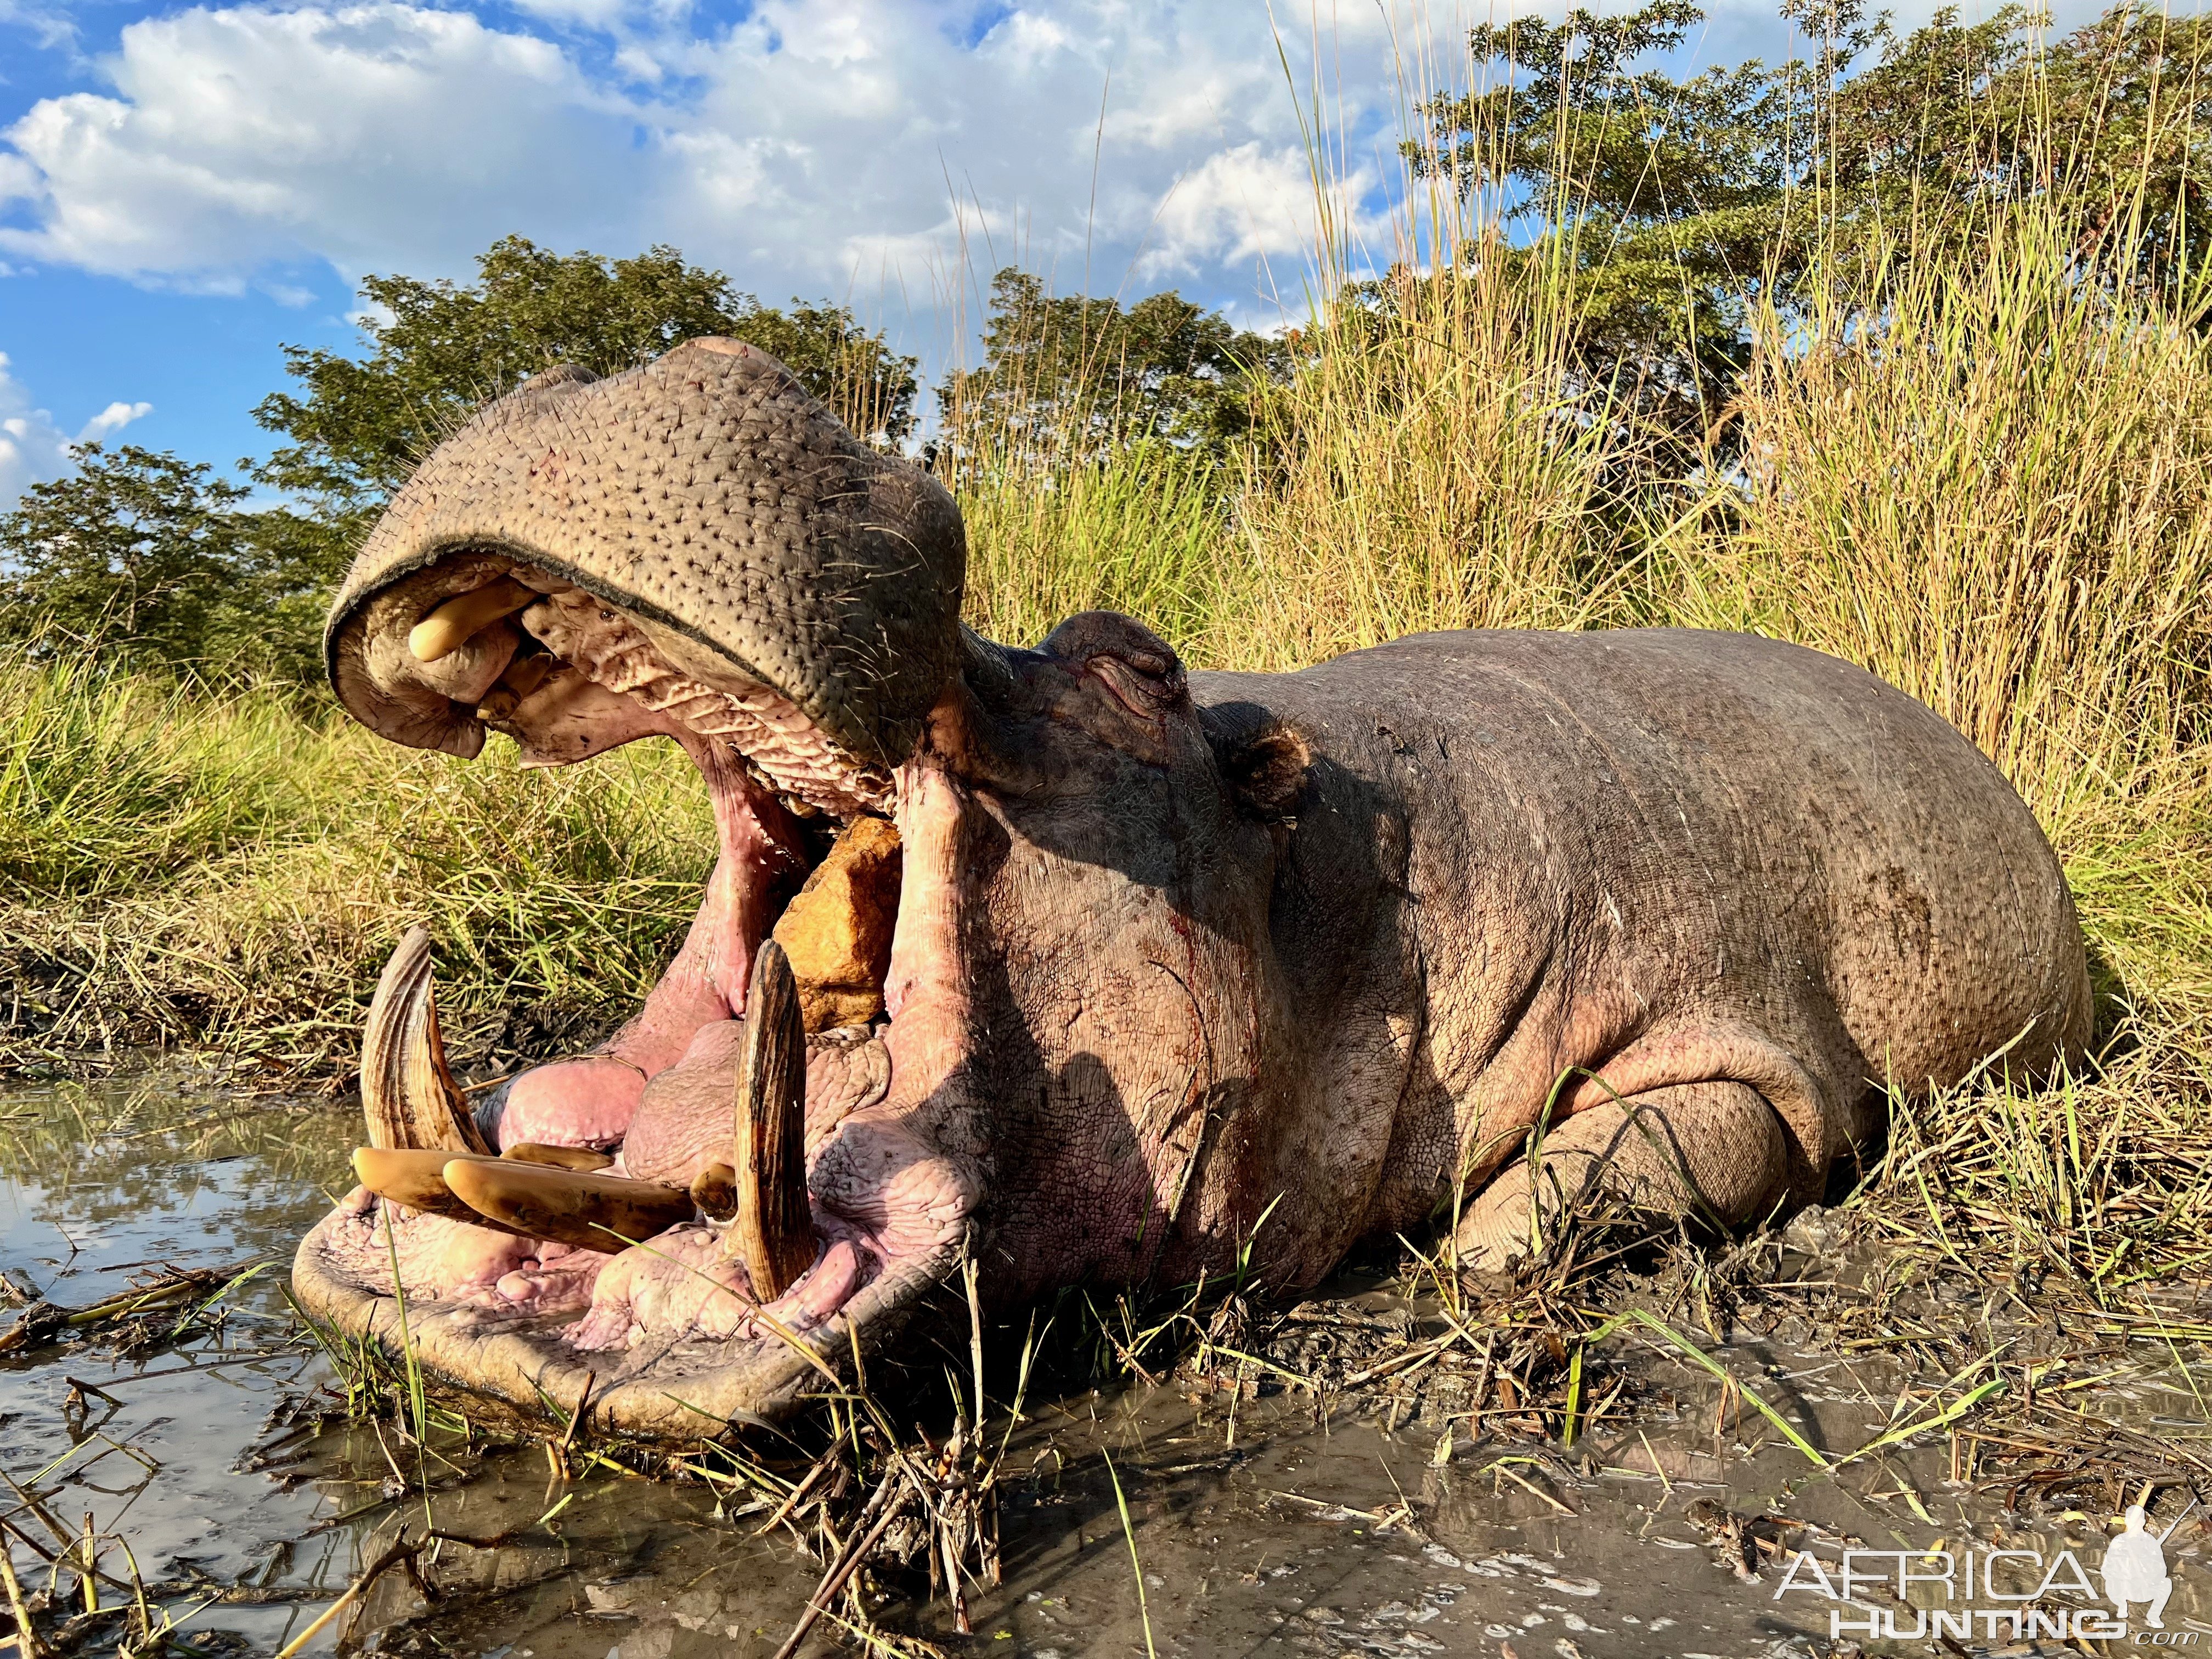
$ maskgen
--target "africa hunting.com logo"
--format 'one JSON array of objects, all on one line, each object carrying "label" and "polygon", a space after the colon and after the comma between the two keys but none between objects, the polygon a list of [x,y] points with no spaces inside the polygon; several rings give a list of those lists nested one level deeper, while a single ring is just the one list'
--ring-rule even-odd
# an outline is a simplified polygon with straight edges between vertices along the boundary
[{"label": "africa hunting.com logo", "polygon": [[[2193,1645],[2195,1632],[2165,1632],[2162,1616],[2173,1588],[2161,1548],[2174,1526],[2154,1536],[2147,1530],[2145,1510],[2136,1505],[2125,1511],[2125,1528],[2108,1545],[2100,1565],[2102,1596],[2071,1548],[2048,1559],[2039,1551],[2012,1548],[1905,1550],[1845,1549],[1833,1571],[1806,1549],[1796,1552],[1773,1597],[1778,1600],[1792,1592],[1816,1594],[1830,1601],[1829,1637],[1895,1640],[2117,1640],[2130,1637],[2130,1607],[2140,1607],[2147,1631],[2135,1633],[2138,1645]],[[2106,1607],[2046,1605],[2054,1595],[2109,1602]],[[1859,1598],[1872,1591],[1892,1603],[1878,1607]]]}]

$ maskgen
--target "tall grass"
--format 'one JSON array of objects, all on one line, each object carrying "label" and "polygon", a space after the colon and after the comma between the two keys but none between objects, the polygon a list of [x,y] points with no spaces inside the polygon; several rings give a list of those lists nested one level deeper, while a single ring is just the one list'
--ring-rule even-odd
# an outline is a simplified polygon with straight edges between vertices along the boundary
[{"label": "tall grass", "polygon": [[1205,654],[1235,666],[1287,670],[1419,630],[1486,627],[1582,628],[1622,617],[1621,574],[1634,563],[1610,490],[1640,446],[1635,433],[1612,417],[1608,390],[1586,384],[1571,356],[1570,317],[1556,289],[1506,278],[1492,236],[1478,229],[1461,241],[1461,260],[1398,281],[1385,321],[1344,307],[1319,319],[1308,337],[1310,365],[1270,399],[1268,412],[1280,435],[1280,459],[1248,479],[1237,501],[1225,568],[1231,574]]},{"label": "tall grass", "polygon": [[1137,615],[1170,639],[1188,641],[1206,636],[1216,628],[1223,595],[1224,467],[1216,460],[1155,441],[1114,454],[1063,463],[1011,444],[994,447],[969,465],[960,494],[969,539],[968,622],[991,638],[1032,644],[1071,614],[1097,608]]},{"label": "tall grass", "polygon": [[503,744],[470,766],[386,744],[320,705],[282,688],[208,689],[73,659],[37,661],[20,653],[0,658],[0,951],[13,991],[5,1042],[16,1063],[62,1060],[169,1040],[202,1041],[299,1062],[342,1061],[379,964],[409,924],[426,921],[439,934],[453,1008],[486,1016],[519,1006],[541,1027],[586,1024],[649,986],[696,902],[712,857],[712,825],[696,775],[680,756],[648,744],[566,772],[526,772]]}]

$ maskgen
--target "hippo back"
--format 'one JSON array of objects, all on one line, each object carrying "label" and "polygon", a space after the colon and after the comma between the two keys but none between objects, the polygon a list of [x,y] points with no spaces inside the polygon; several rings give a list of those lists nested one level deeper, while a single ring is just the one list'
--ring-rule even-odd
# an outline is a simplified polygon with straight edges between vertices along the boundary
[{"label": "hippo back", "polygon": [[1837,1154],[1862,1137],[1869,1085],[1948,1085],[2001,1049],[2015,1069],[2039,1069],[2087,1041],[2091,1006],[2080,932],[2061,867],[2031,813],[1994,764],[1930,709],[1859,668],[1820,653],[1754,636],[1678,629],[1602,632],[1480,631],[1417,635],[1289,675],[1200,674],[1191,685],[1224,753],[1267,729],[1291,728],[1311,756],[1280,869],[1273,925],[1310,1024],[1410,971],[1420,995],[1395,1013],[1412,1056],[1407,1092],[1453,1099],[1540,1098],[1567,1066],[1602,1066],[1640,1044],[1746,1040],[1768,1045],[1805,1072],[1807,1152]]}]

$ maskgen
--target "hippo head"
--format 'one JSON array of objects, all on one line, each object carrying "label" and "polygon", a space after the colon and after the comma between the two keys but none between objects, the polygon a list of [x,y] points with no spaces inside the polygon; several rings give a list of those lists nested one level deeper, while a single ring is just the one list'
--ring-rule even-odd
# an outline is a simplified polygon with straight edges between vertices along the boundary
[{"label": "hippo head", "polygon": [[429,457],[372,533],[333,608],[325,640],[331,682],[351,714],[393,742],[473,757],[489,727],[514,739],[529,764],[568,764],[649,735],[681,744],[707,781],[720,855],[684,947],[641,1010],[598,1052],[539,1066],[473,1100],[454,1086],[440,1051],[425,935],[412,933],[385,973],[364,1043],[362,1184],[308,1236],[295,1265],[301,1304],[353,1336],[410,1340],[434,1376],[529,1413],[589,1395],[602,1422],[679,1437],[783,1413],[875,1347],[970,1259],[981,1295],[1001,1304],[1059,1283],[1130,1284],[1235,1258],[1298,1151],[1265,1132],[1274,1024],[1267,915],[1283,813],[1303,763],[1297,737],[1195,707],[1174,651],[1133,621],[1103,612],[1073,617],[1034,651],[998,647],[961,627],[964,533],[951,497],[926,472],[858,442],[771,356],[711,338],[607,380],[562,368],[489,406]]}]

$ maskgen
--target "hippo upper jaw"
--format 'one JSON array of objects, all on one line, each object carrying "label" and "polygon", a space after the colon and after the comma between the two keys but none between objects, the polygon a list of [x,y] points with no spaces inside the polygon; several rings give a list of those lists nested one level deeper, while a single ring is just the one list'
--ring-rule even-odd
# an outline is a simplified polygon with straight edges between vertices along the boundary
[{"label": "hippo upper jaw", "polygon": [[[532,764],[575,762],[644,735],[670,736],[698,763],[714,805],[720,858],[684,948],[642,1010],[596,1054],[533,1069],[471,1106],[445,1072],[426,969],[388,970],[365,1044],[364,1095],[374,1150],[356,1160],[364,1182],[302,1242],[294,1271],[301,1305],[351,1336],[410,1343],[432,1375],[533,1416],[590,1391],[603,1423],[675,1438],[786,1413],[886,1337],[959,1259],[981,1183],[974,1159],[947,1152],[971,1115],[966,991],[957,947],[964,891],[955,850],[960,789],[925,738],[928,712],[954,683],[960,562],[957,520],[933,483],[846,439],[773,361],[709,342],[605,383],[561,375],[494,406],[427,463],[370,539],[333,613],[328,640],[334,684],[351,713],[396,741],[473,754],[486,727],[511,735]],[[789,1152],[776,1162],[776,1115],[787,1109]],[[707,507],[717,538],[692,534]]]}]

